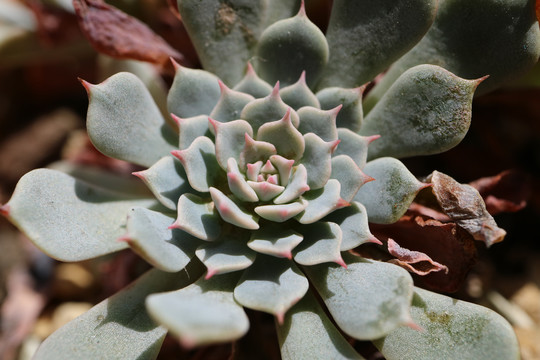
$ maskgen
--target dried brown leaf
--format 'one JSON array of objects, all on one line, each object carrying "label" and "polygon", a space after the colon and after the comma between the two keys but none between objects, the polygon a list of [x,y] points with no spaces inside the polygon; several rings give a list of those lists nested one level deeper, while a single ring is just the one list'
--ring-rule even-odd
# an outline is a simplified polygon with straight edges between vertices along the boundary
[{"label": "dried brown leaf", "polygon": [[503,240],[506,234],[504,230],[498,227],[495,221],[487,210],[483,199],[477,190],[473,187],[469,185],[459,183],[449,176],[439,172],[435,171],[425,180],[433,185],[432,191],[436,198],[439,205],[445,214],[449,216],[456,224],[471,234],[475,240],[482,241],[489,247],[493,244]]},{"label": "dried brown leaf", "polygon": [[397,258],[388,261],[404,268],[409,271],[419,275],[426,275],[432,272],[436,272],[444,270],[445,274],[449,271],[448,267],[432,260],[428,255],[422,252],[410,250],[401,246],[393,240],[390,237],[387,242],[387,247],[390,254]]},{"label": "dried brown leaf", "polygon": [[124,59],[132,59],[150,62],[161,65],[165,65],[171,57],[180,62],[184,61],[183,56],[177,51],[167,44],[165,40],[153,32],[147,25],[116,8],[106,4],[101,0],[73,0],[74,8],[82,31],[96,50],[112,57]]}]

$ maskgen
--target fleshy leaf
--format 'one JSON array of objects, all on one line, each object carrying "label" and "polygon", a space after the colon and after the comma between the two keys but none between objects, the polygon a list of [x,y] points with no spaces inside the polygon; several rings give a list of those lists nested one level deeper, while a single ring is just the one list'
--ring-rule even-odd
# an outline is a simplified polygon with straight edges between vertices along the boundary
[{"label": "fleshy leaf", "polygon": [[402,325],[410,323],[411,319],[409,309],[413,293],[413,282],[408,272],[395,265],[367,260],[344,252],[343,257],[348,266],[346,269],[337,265],[322,264],[303,268],[325,303],[334,320],[345,333],[359,340],[370,340],[379,338]]},{"label": "fleshy leaf", "polygon": [[366,164],[368,153],[368,145],[373,141],[379,138],[379,136],[375,135],[368,137],[361,136],[346,128],[338,128],[338,137],[340,141],[339,146],[337,146],[334,152],[334,156],[343,155],[347,155],[353,159],[360,169],[363,169]]},{"label": "fleshy leaf", "polygon": [[253,68],[251,64],[248,61],[247,70],[245,75],[239,83],[235,85],[233,89],[237,91],[243,92],[251,95],[257,98],[262,98],[268,96],[272,91],[272,86],[263,80],[258,77]]},{"label": "fleshy leaf", "polygon": [[247,180],[247,184],[255,191],[260,201],[265,202],[271,200],[284,191],[284,187],[279,185],[273,184],[267,181],[262,181],[256,182]]},{"label": "fleshy leaf", "polygon": [[421,155],[430,155],[446,151],[457,145],[464,137],[468,130],[471,119],[472,98],[475,89],[482,80],[466,80],[458,77],[440,67],[432,65],[420,65],[405,72],[393,85],[366,117],[360,132],[363,135],[380,135],[381,139],[375,142],[369,149],[369,158],[388,156],[400,158]]},{"label": "fleshy leaf", "polygon": [[167,156],[162,158],[148,169],[133,174],[138,177],[144,182],[160,202],[169,209],[176,210],[177,203],[180,196],[184,193],[189,192],[191,188],[187,180],[187,176],[182,165],[171,156]]},{"label": "fleshy leaf", "polygon": [[336,126],[347,128],[354,132],[356,132],[360,130],[363,119],[362,96],[365,89],[365,85],[360,87],[348,89],[349,88],[330,87],[323,89],[315,94],[320,103],[320,108],[324,110],[329,110],[341,105],[342,107],[337,115],[336,122]]},{"label": "fleshy leaf", "polygon": [[167,101],[168,111],[181,118],[188,118],[200,115],[209,115],[212,110],[220,98],[220,94],[219,79],[213,74],[203,70],[186,68],[175,64],[176,72],[174,80],[168,95]]},{"label": "fleshy leaf", "polygon": [[270,143],[261,141],[257,141],[252,138],[246,134],[245,137],[245,144],[244,149],[240,155],[240,167],[245,168],[248,163],[256,163],[257,161],[261,161],[266,162],[271,156],[275,155],[277,151],[274,145]]},{"label": "fleshy leaf", "polygon": [[295,83],[285,87],[280,90],[280,95],[283,101],[289,106],[295,110],[297,110],[305,106],[315,107],[320,109],[319,101],[315,95],[307,85],[305,78],[305,71],[303,71],[298,81]]},{"label": "fleshy leaf", "polygon": [[298,14],[294,17],[276,22],[267,28],[262,34],[257,48],[258,70],[261,77],[270,83],[281,82],[285,85],[293,84],[305,70],[309,74],[308,85],[313,86],[318,80],[322,71],[328,60],[329,54],[328,45],[325,37],[321,30],[308,19],[302,6]]},{"label": "fleshy leaf", "polygon": [[279,155],[272,155],[269,159],[278,171],[279,176],[281,185],[286,186],[288,185],[292,171],[292,168],[294,164],[294,160],[287,159]]},{"label": "fleshy leaf", "polygon": [[9,202],[2,207],[3,213],[43,251],[52,257],[64,261],[79,261],[96,257],[126,248],[127,244],[115,240],[125,233],[126,218],[129,211],[133,206],[150,207],[158,204],[154,199],[135,198],[128,193],[114,192],[89,184],[57,171],[46,169],[38,169],[28,173],[21,178]]},{"label": "fleshy leaf", "polygon": [[302,265],[314,265],[329,262],[334,262],[345,267],[340,250],[342,238],[342,232],[338,224],[327,222],[316,222],[316,223],[303,226],[297,229],[303,235],[304,239],[295,249],[294,261]]},{"label": "fleshy leaf", "polygon": [[260,253],[292,259],[292,249],[296,247],[302,240],[303,236],[292,230],[278,228],[269,230],[266,226],[261,229],[252,233],[251,238],[247,244],[252,249]]},{"label": "fleshy leaf", "polygon": [[[318,303],[311,291],[308,291],[301,301],[291,308],[287,313],[283,325],[277,325],[277,331],[281,352],[282,358],[286,360],[297,359],[308,359],[361,360],[363,359],[347,341],[335,326]],[[309,336],[306,336],[307,329],[309,329]]]},{"label": "fleshy leaf", "polygon": [[239,119],[242,109],[250,102],[254,100],[254,97],[248,94],[229,89],[225,84],[219,81],[221,92],[221,96],[218,102],[210,114],[210,117],[221,122],[226,122]]},{"label": "fleshy leaf", "polygon": [[342,232],[341,252],[342,251],[350,250],[366,242],[371,242],[380,243],[370,232],[368,221],[367,212],[363,205],[355,201],[353,201],[350,206],[338,210],[331,213],[322,220],[338,224]]},{"label": "fleshy leaf", "polygon": [[183,150],[189,147],[197,137],[202,136],[208,136],[210,134],[208,126],[208,116],[204,115],[201,115],[188,118],[180,118],[173,114],[172,115],[173,119],[175,120],[178,126],[179,130],[179,149]]},{"label": "fleshy leaf", "polygon": [[148,262],[160,270],[170,272],[176,272],[182,270],[189,262],[194,255],[196,248],[200,245],[201,241],[180,230],[167,228],[174,222],[175,218],[158,212],[139,207],[131,210],[128,215],[127,226],[127,233],[120,238],[127,242],[131,248]]},{"label": "fleshy leaf", "polygon": [[224,237],[215,242],[202,244],[196,251],[196,255],[204,264],[207,268],[206,280],[212,277],[212,276],[245,269],[252,265],[257,254],[246,246],[246,240]]},{"label": "fleshy leaf", "polygon": [[336,126],[336,118],[341,108],[339,104],[336,108],[328,110],[322,110],[312,107],[303,107],[297,111],[300,119],[299,130],[302,134],[306,134],[310,132],[314,133],[325,141],[333,141],[338,139],[338,136]]},{"label": "fleshy leaf", "polygon": [[227,169],[227,165],[228,159],[232,157],[239,163],[241,162],[240,158],[245,144],[245,137],[247,133],[251,138],[253,135],[253,130],[249,123],[243,120],[236,120],[224,123],[222,123],[209,119],[211,126],[213,126],[215,133],[215,151],[218,162],[223,169]]},{"label": "fleshy leaf", "polygon": [[301,133],[293,126],[291,119],[291,112],[289,108],[281,120],[264,123],[259,129],[257,135],[257,140],[267,142],[273,144],[276,148],[278,154],[288,159],[297,160],[301,158],[304,153],[305,143]]},{"label": "fleshy leaf", "polygon": [[258,218],[250,213],[240,208],[241,207],[219,190],[213,187],[209,189],[216,208],[223,220],[229,223],[245,229],[255,230],[259,228],[258,222]]},{"label": "fleshy leaf", "polygon": [[180,160],[185,170],[189,183],[193,189],[202,192],[208,192],[211,186],[221,183],[225,178],[225,173],[220,167],[216,158],[216,153],[214,144],[209,138],[201,136],[196,139],[187,149],[171,151],[171,153]]},{"label": "fleshy leaf", "polygon": [[399,160],[392,158],[382,158],[369,162],[364,169],[365,173],[377,180],[363,184],[353,200],[360,202],[366,207],[368,216],[370,222],[388,224],[397,221],[405,212],[418,192],[426,185],[419,182]]},{"label": "fleshy leaf", "polygon": [[260,216],[265,219],[276,222],[283,222],[290,219],[295,216],[302,212],[308,205],[307,201],[301,199],[292,203],[275,205],[263,205],[255,207],[254,211]]},{"label": "fleshy leaf", "polygon": [[306,168],[308,176],[308,184],[311,190],[322,188],[331,176],[331,156],[339,142],[339,140],[330,142],[326,142],[316,135],[312,133],[308,133],[303,136],[305,143],[305,150],[304,155],[301,159],[301,162]]},{"label": "fleshy leaf", "polygon": [[89,104],[87,116],[87,130],[93,144],[105,155],[144,166],[150,166],[171,151],[175,149],[176,135],[172,129],[166,122],[143,82],[137,77],[130,73],[117,73],[99,85],[94,85],[84,82],[83,83],[89,94]]},{"label": "fleshy leaf", "polygon": [[176,220],[170,227],[180,229],[202,240],[212,241],[218,237],[221,231],[221,225],[219,216],[212,201],[204,199],[194,194],[188,193],[183,195],[179,198],[178,205],[178,216]]},{"label": "fleshy leaf", "polygon": [[[463,78],[472,79],[487,75],[491,76],[479,88],[477,94],[482,94],[499,86],[503,83],[517,78],[536,64],[540,55],[540,31],[534,10],[534,1],[526,0],[501,1],[497,0],[483,0],[472,3],[468,0],[440,0],[434,24],[421,41],[409,52],[394,64],[368,96],[366,100],[370,108],[402,73],[408,69],[420,64],[436,64]],[[505,49],[500,51],[495,49]]]},{"label": "fleshy leaf", "polygon": [[151,270],[123,290],[111,297],[103,301],[52,334],[41,345],[34,357],[42,359],[81,360],[100,358],[128,358],[132,359],[153,358],[157,357],[167,330],[161,326],[157,326],[147,313],[144,304],[145,298],[150,294],[161,291],[167,291],[188,285],[192,280],[191,276],[198,276],[203,270],[201,265],[201,270],[194,267],[188,267],[190,274],[185,271],[174,273],[165,273],[155,269]]},{"label": "fleshy leaf", "polygon": [[185,288],[176,291],[150,295],[146,301],[148,311],[153,318],[168,329],[179,338],[184,347],[191,348],[198,345],[232,341],[242,337],[247,331],[249,327],[249,321],[243,309],[234,299],[232,290],[238,279],[238,275],[234,273],[214,277],[208,280],[200,279],[195,283]]},{"label": "fleshy leaf", "polygon": [[404,2],[389,0],[381,0],[374,2],[367,0],[354,1],[334,0],[329,25],[326,35],[330,49],[330,59],[319,87],[341,86],[350,87],[360,86],[371,80],[415,45],[429,29],[434,20],[438,1],[434,0],[415,0]]},{"label": "fleshy leaf", "polygon": [[250,202],[255,202],[259,200],[257,194],[248,183],[239,169],[235,159],[233,158],[229,158],[227,170],[227,175],[229,188],[234,195],[239,199],[243,201]]},{"label": "fleshy leaf", "polygon": [[341,187],[339,181],[334,179],[330,179],[323,188],[307,192],[302,196],[307,202],[308,204],[304,212],[297,217],[298,221],[303,224],[310,224],[317,221],[337,209],[350,205],[349,203],[343,200],[340,196],[340,189]]},{"label": "fleshy leaf", "polygon": [[379,339],[374,342],[384,355],[386,359],[414,360],[443,359],[492,359],[497,360],[520,359],[520,349],[514,331],[508,322],[498,314],[487,308],[474,304],[455,299],[415,287],[411,310],[411,314],[414,321],[423,331],[402,327],[395,330],[383,338]]},{"label": "fleshy leaf", "polygon": [[234,291],[234,296],[237,301],[244,306],[251,309],[268,312],[276,316],[279,322],[282,323],[284,315],[288,309],[301,299],[307,291],[309,286],[308,281],[294,263],[286,259],[279,258],[272,256],[258,255],[254,264],[245,271]]},{"label": "fleshy leaf", "polygon": [[290,180],[287,185],[285,189],[278,197],[274,199],[274,204],[284,204],[289,202],[297,198],[304,193],[310,189],[307,183],[307,170],[303,164],[299,164],[298,166],[294,167],[294,171]]},{"label": "fleshy leaf", "polygon": [[343,155],[339,155],[332,158],[331,161],[332,167],[331,178],[338,180],[341,186],[341,198],[348,202],[352,201],[352,200],[362,185],[374,179],[363,173],[353,160],[349,156]]}]

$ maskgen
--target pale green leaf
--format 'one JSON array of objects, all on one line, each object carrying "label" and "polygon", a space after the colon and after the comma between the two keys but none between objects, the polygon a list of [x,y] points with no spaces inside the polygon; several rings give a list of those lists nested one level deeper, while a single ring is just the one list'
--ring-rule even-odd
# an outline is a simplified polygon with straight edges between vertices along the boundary
[{"label": "pale green leaf", "polygon": [[203,244],[196,251],[196,256],[203,262],[207,269],[206,279],[212,278],[212,276],[245,269],[252,265],[257,254],[246,245],[247,239],[240,239],[227,236],[223,236],[215,242]]},{"label": "pale green leaf", "polygon": [[359,131],[363,120],[362,96],[366,86],[361,86],[363,87],[351,88],[327,87],[316,93],[316,96],[320,103],[320,108],[324,110],[330,110],[340,106],[342,107],[337,115],[336,126],[347,128],[355,132]]},{"label": "pale green leaf", "polygon": [[205,199],[191,193],[185,193],[179,199],[177,208],[178,214],[176,221],[171,226],[175,228],[183,230],[200,239],[210,241],[214,240],[221,234],[221,219],[211,199]]},{"label": "pale green leaf", "polygon": [[292,259],[292,249],[296,247],[303,239],[302,235],[290,229],[275,228],[275,227],[269,224],[268,226],[264,226],[259,230],[252,232],[251,238],[247,244],[250,248],[260,253]]},{"label": "pale green leaf", "polygon": [[335,223],[318,221],[320,222],[299,227],[296,230],[301,233],[304,239],[294,250],[294,260],[301,265],[314,265],[329,262],[334,262],[340,265],[344,265],[340,250],[342,238],[342,232],[339,226]]}]

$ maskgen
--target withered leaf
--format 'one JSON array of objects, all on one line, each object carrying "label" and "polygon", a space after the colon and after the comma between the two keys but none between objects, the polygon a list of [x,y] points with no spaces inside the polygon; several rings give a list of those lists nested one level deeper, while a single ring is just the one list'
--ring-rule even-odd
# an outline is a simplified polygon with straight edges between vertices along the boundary
[{"label": "withered leaf", "polygon": [[488,212],[493,215],[503,212],[515,212],[523,209],[526,205],[531,193],[531,188],[530,179],[528,175],[517,170],[506,170],[494,176],[481,178],[469,184],[477,189],[484,199]]},{"label": "withered leaf", "polygon": [[180,62],[184,60],[182,55],[166,43],[161,37],[156,34],[145,24],[135,18],[130,16],[118,9],[107,4],[101,0],[73,0],[74,8],[82,31],[96,50],[100,52],[115,58],[140,60],[162,65],[166,64],[171,57]]},{"label": "withered leaf", "polygon": [[483,199],[477,190],[472,186],[465,184],[461,184],[449,176],[439,172],[435,171],[427,178],[426,182],[433,184],[432,191],[436,198],[439,205],[445,214],[449,216],[456,224],[471,234],[475,240],[483,241],[487,247],[504,239],[506,232],[497,226],[496,222],[487,210]]},{"label": "withered leaf", "polygon": [[449,271],[448,267],[432,260],[429,256],[422,252],[410,250],[406,248],[402,247],[390,238],[388,238],[387,247],[390,254],[397,258],[388,261],[404,268],[409,271],[419,275],[426,275],[430,273],[444,270],[445,274]]}]

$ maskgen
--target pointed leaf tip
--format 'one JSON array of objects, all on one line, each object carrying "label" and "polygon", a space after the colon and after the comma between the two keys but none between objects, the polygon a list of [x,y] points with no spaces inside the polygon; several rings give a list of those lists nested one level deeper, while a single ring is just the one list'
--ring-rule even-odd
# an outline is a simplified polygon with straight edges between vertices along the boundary
[{"label": "pointed leaf tip", "polygon": [[297,16],[302,16],[307,17],[306,11],[305,8],[305,1],[303,0],[301,0],[300,8],[297,14]]},{"label": "pointed leaf tip", "polygon": [[9,217],[10,210],[10,206],[7,204],[3,204],[5,205],[0,206],[0,214],[6,217]]},{"label": "pointed leaf tip", "polygon": [[367,143],[370,144],[374,141],[380,138],[382,136],[380,135],[372,135],[367,137]]},{"label": "pointed leaf tip", "polygon": [[137,177],[142,180],[144,180],[146,176],[146,170],[144,170],[140,171],[132,172],[132,176],[133,175]]},{"label": "pointed leaf tip", "polygon": [[79,82],[81,82],[81,83],[85,89],[88,95],[90,95],[90,92],[93,86],[95,86],[95,85],[90,83],[83,79],[78,77]]}]

